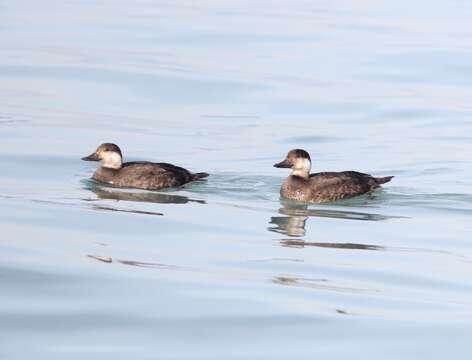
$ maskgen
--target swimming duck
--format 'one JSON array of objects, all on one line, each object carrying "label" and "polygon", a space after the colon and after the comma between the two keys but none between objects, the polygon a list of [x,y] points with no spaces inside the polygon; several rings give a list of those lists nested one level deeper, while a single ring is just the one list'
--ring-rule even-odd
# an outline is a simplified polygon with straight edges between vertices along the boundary
[{"label": "swimming duck", "polygon": [[286,159],[281,162],[274,165],[274,167],[281,168],[292,168],[292,174],[283,182],[280,192],[283,197],[290,199],[307,202],[316,203],[330,202],[359,195],[370,192],[391,180],[394,176],[380,177],[374,177],[368,174],[353,171],[335,172],[325,172],[310,174],[311,166],[311,162],[310,155],[305,150],[299,149],[294,149],[288,153]]},{"label": "swimming duck", "polygon": [[192,181],[201,179],[210,175],[206,173],[192,173],[181,167],[166,163],[156,163],[145,161],[123,162],[122,152],[116,144],[110,143],[104,143],[99,146],[94,153],[81,159],[88,161],[101,161],[101,166],[94,174],[92,178],[97,181],[109,184],[118,187],[135,188],[149,190],[154,190],[171,187],[178,187]]}]

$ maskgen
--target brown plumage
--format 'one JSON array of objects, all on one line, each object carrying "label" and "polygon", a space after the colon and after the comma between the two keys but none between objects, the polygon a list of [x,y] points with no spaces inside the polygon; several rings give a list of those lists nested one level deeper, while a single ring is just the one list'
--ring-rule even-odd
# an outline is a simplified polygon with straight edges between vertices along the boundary
[{"label": "brown plumage", "polygon": [[94,180],[112,185],[118,187],[134,188],[150,190],[154,190],[171,187],[179,187],[189,182],[207,177],[208,173],[192,173],[181,167],[166,163],[156,163],[144,161],[129,162],[123,163],[121,151],[117,145],[110,143],[104,143],[98,147],[96,151],[90,155],[81,159],[88,161],[101,161],[101,166],[93,175]]},{"label": "brown plumage", "polygon": [[310,174],[311,164],[311,160],[309,154],[305,151],[300,149],[296,149],[289,152],[286,159],[280,163],[273,165],[276,167],[292,169],[292,173],[283,183],[281,189],[281,195],[286,198],[307,202],[318,203],[329,202],[356,196],[370,192],[380,187],[380,185],[390,181],[394,176],[380,177],[374,177],[370,175],[354,171],[334,172],[325,172]]}]

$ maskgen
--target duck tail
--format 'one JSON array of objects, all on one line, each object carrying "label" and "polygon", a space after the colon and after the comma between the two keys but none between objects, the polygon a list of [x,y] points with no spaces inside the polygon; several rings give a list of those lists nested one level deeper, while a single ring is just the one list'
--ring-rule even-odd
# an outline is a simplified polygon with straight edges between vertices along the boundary
[{"label": "duck tail", "polygon": [[389,176],[385,177],[376,177],[375,180],[379,185],[382,184],[389,182],[395,177],[393,176]]},{"label": "duck tail", "polygon": [[198,172],[200,173],[196,173],[192,174],[192,180],[197,180],[205,178],[209,176],[209,174],[204,172]]}]

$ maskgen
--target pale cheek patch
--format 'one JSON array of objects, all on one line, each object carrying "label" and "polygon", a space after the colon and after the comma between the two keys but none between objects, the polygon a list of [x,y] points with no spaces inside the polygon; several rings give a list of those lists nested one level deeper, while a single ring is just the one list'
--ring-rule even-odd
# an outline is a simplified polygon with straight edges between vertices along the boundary
[{"label": "pale cheek patch", "polygon": [[122,165],[122,161],[121,157],[118,153],[112,152],[105,152],[102,157],[102,166],[105,167],[115,169],[120,169]]},{"label": "pale cheek patch", "polygon": [[311,163],[310,160],[300,158],[295,160],[294,164],[292,167],[292,175],[299,176],[304,178],[308,178],[311,167]]},{"label": "pale cheek patch", "polygon": [[299,158],[295,160],[294,165],[292,168],[294,170],[309,172],[311,168],[311,163],[309,159],[303,158]]}]

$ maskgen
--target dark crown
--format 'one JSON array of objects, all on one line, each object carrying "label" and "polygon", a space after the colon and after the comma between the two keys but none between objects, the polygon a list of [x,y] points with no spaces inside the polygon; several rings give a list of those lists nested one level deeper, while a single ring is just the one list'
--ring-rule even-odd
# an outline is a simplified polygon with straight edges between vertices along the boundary
[{"label": "dark crown", "polygon": [[295,157],[296,158],[305,158],[311,160],[308,152],[302,149],[293,149],[295,150],[291,150],[289,155],[291,155]]}]

